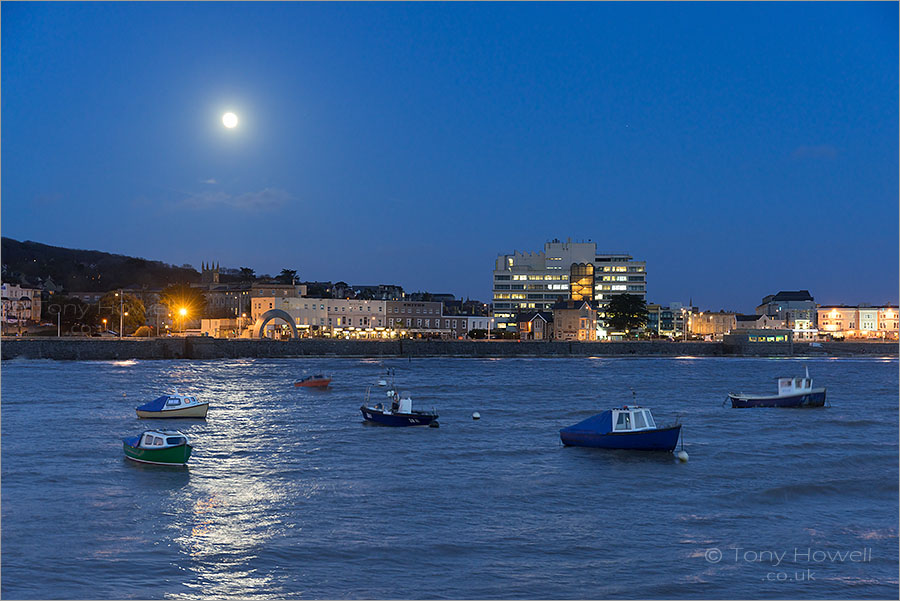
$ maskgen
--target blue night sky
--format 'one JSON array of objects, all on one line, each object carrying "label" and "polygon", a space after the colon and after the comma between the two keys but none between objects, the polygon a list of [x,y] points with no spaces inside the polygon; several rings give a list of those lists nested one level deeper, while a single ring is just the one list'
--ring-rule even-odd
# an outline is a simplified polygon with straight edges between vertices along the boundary
[{"label": "blue night sky", "polygon": [[[821,303],[898,302],[898,4],[894,3],[613,4],[3,3],[2,8],[2,234],[21,240],[108,251],[197,266],[204,260],[271,273],[294,267],[303,279],[391,284],[489,300],[493,264],[498,253],[540,249],[549,238],[592,239],[601,251],[621,251],[647,261],[649,302],[692,301],[703,309],[752,310],[764,295],[783,289],[809,289]],[[239,116],[240,126],[227,131],[220,118],[229,109]]]}]

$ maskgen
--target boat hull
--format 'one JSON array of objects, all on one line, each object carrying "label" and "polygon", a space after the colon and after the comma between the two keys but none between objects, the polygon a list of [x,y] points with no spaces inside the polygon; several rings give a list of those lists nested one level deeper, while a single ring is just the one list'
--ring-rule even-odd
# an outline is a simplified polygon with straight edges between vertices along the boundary
[{"label": "boat hull", "polygon": [[143,449],[132,445],[124,440],[123,447],[126,458],[137,462],[162,465],[186,465],[191,454],[192,448],[190,444],[186,444],[174,447],[170,447],[161,449]]},{"label": "boat hull", "polygon": [[729,394],[729,398],[733,408],[778,407],[792,408],[815,407],[820,407],[824,406],[826,398],[826,393],[825,389],[813,389],[813,390],[801,393],[780,396],[776,395],[764,396]]},{"label": "boat hull", "polygon": [[301,381],[294,382],[295,387],[327,388],[330,384],[331,380],[330,378],[326,379]]},{"label": "boat hull", "polygon": [[421,413],[417,412],[409,413],[386,413],[370,407],[362,406],[360,409],[366,422],[380,425],[398,427],[429,426],[438,418],[438,415],[433,413]]},{"label": "boat hull", "polygon": [[157,411],[148,411],[136,409],[137,416],[140,418],[205,418],[209,407],[208,403],[199,403],[190,406],[182,407],[176,409]]},{"label": "boat hull", "polygon": [[560,430],[560,437],[565,446],[574,446],[611,449],[651,451],[672,451],[677,444],[681,428],[681,424],[665,428],[632,432],[613,432],[605,434],[585,431],[572,431]]}]

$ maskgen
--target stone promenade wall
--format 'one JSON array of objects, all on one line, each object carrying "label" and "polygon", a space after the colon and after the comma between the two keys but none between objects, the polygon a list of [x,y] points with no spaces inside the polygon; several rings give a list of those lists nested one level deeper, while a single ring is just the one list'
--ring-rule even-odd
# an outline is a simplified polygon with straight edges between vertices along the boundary
[{"label": "stone promenade wall", "polygon": [[898,356],[897,343],[859,342],[822,343],[820,347],[811,347],[807,344],[755,344],[734,345],[712,342],[684,342],[650,341],[615,342],[475,341],[396,340],[388,341],[309,339],[280,340],[218,339],[201,337],[132,339],[62,338],[4,338],[0,344],[3,360],[19,358],[69,360],[160,359],[214,359],[225,358],[319,356],[376,357],[416,356],[495,357],[533,356],[540,357],[601,356]]}]

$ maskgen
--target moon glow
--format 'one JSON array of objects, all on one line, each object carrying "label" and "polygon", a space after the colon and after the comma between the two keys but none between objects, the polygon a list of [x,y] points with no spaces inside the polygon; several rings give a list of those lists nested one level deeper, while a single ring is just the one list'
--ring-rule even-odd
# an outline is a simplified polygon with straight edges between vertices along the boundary
[{"label": "moon glow", "polygon": [[226,112],[222,117],[222,121],[225,127],[230,129],[236,127],[238,123],[238,118],[235,114],[231,112]]}]

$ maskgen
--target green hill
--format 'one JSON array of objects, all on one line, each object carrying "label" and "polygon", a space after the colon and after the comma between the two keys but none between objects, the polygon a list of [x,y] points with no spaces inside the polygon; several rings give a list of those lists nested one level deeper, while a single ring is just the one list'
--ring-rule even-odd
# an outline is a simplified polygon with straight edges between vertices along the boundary
[{"label": "green hill", "polygon": [[102,292],[121,287],[133,287],[162,288],[169,284],[199,282],[201,274],[189,266],[176,267],[162,262],[92,250],[71,249],[47,245],[31,241],[22,242],[2,236],[0,250],[2,265],[3,281],[14,282],[35,286],[50,279],[67,292]]}]

